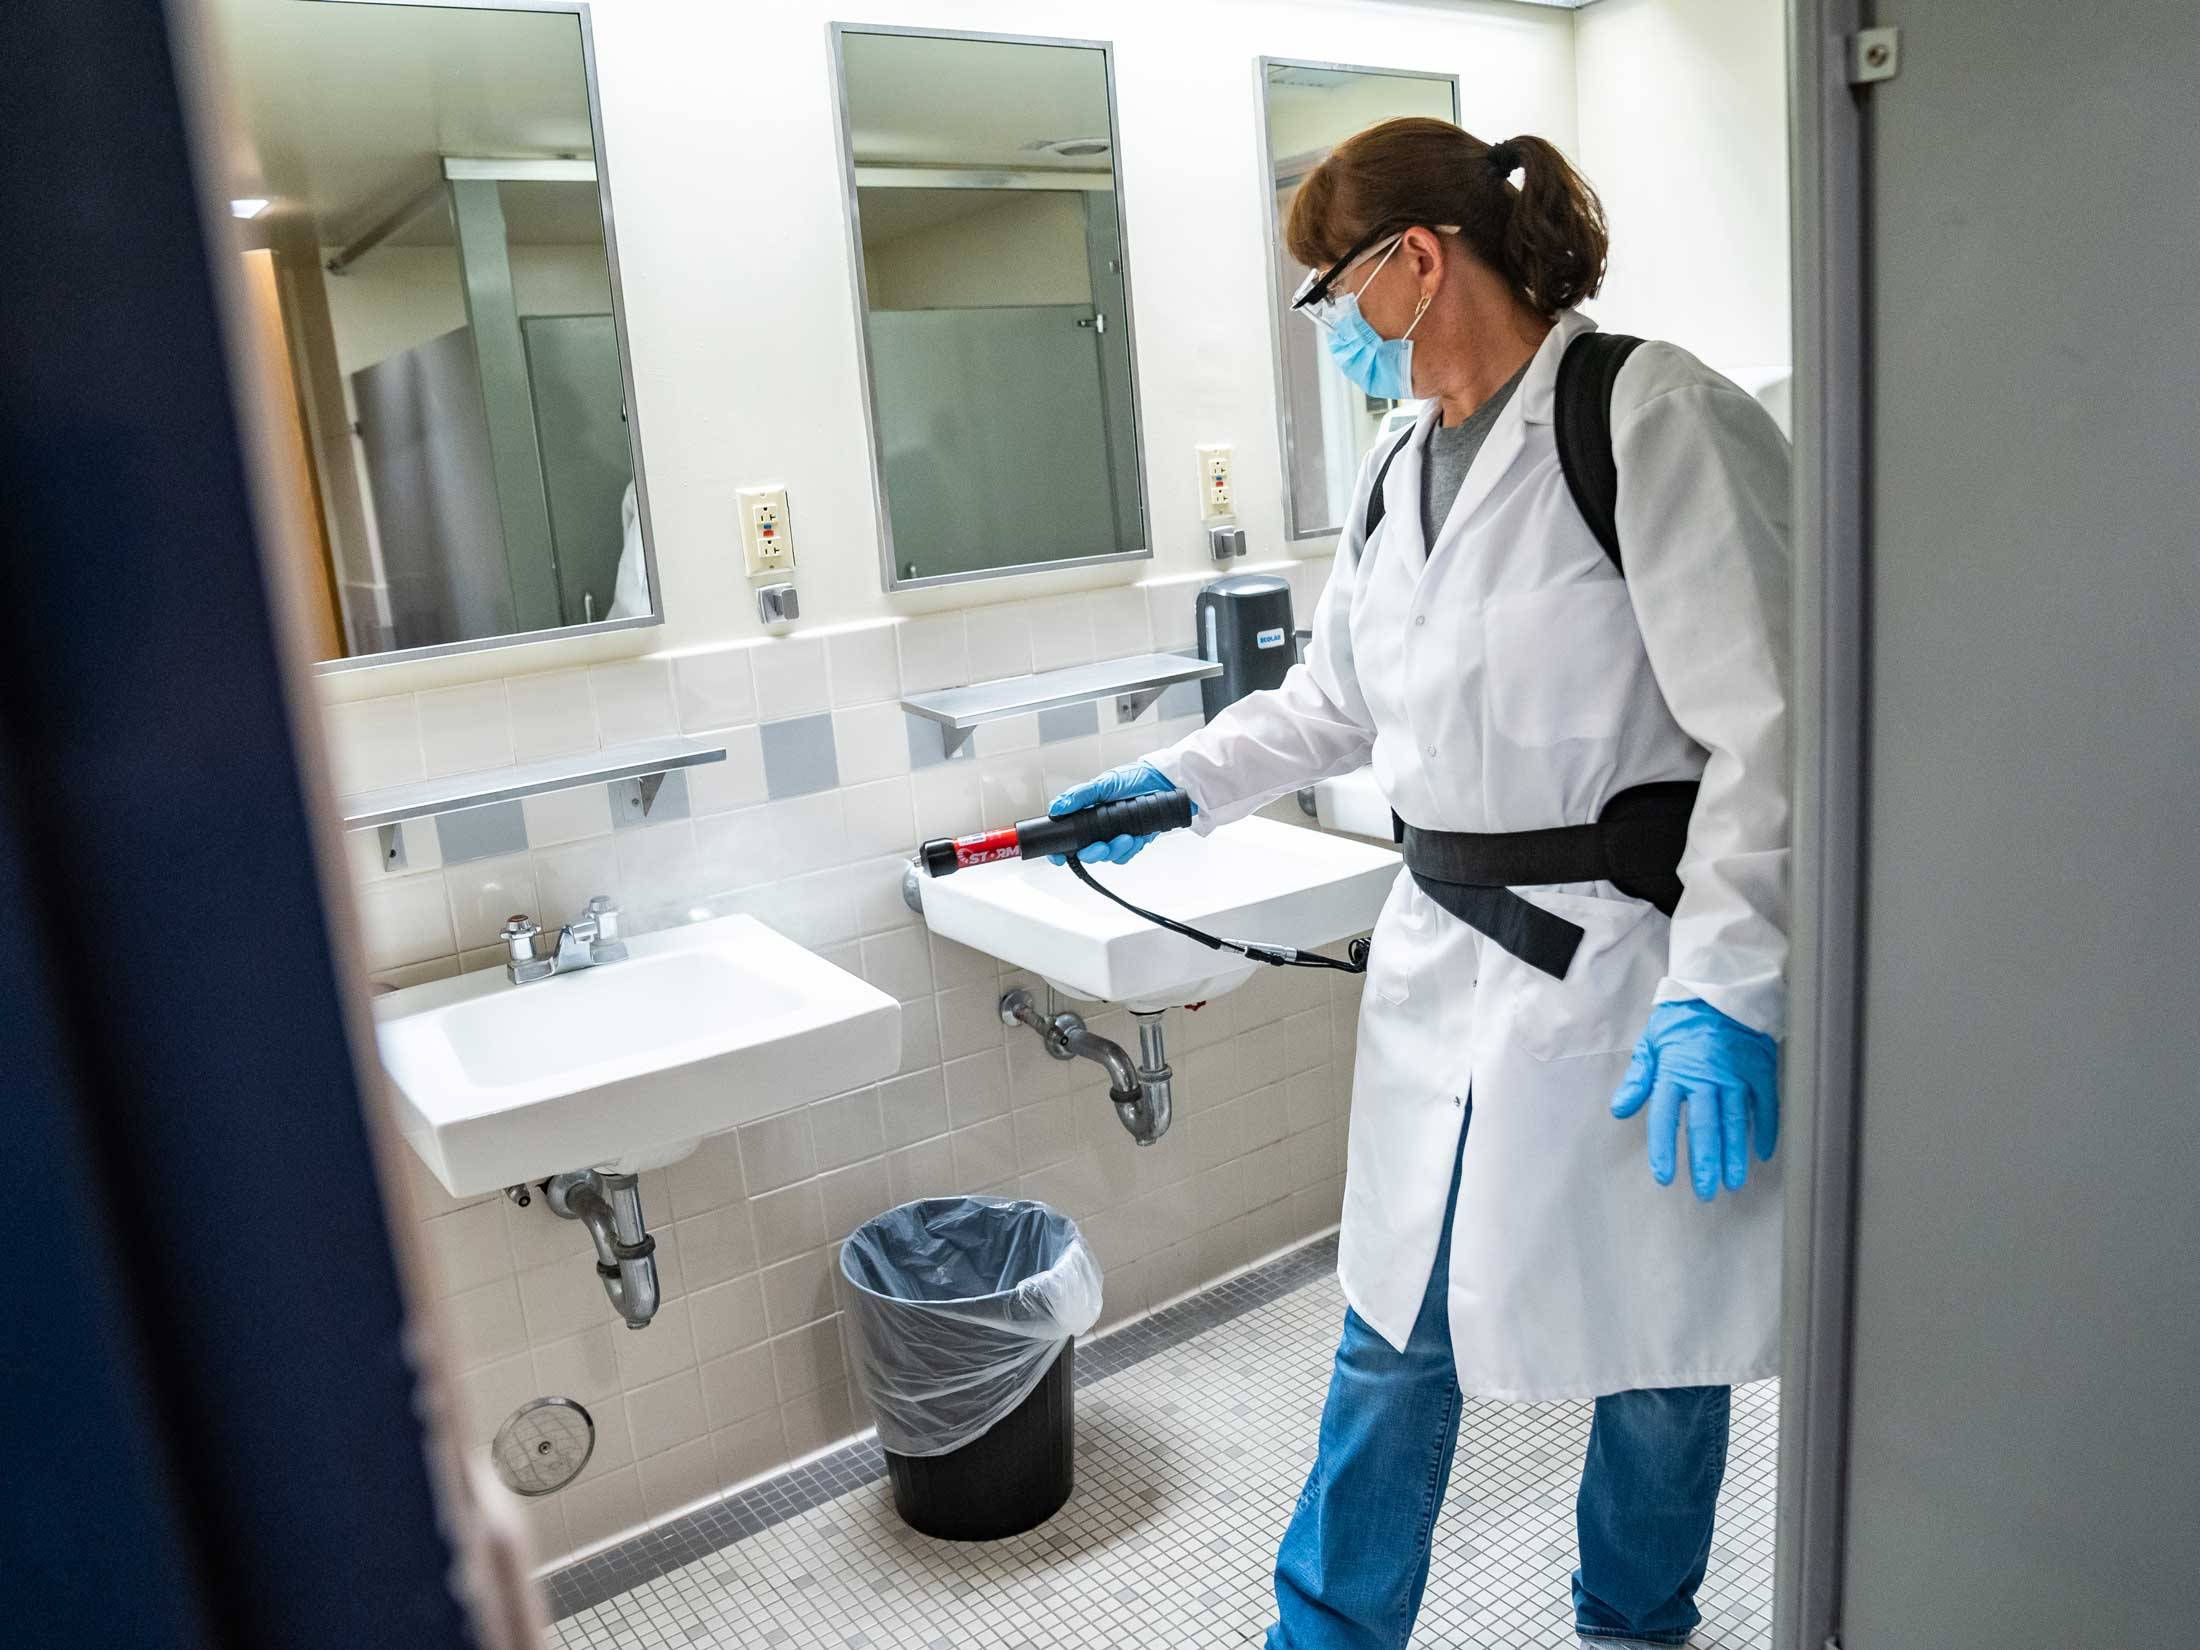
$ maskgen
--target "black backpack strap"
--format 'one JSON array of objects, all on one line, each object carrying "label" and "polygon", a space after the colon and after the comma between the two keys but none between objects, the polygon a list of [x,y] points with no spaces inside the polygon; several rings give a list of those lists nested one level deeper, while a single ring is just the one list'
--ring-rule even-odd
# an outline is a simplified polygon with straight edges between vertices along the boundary
[{"label": "black backpack strap", "polygon": [[1576,506],[1615,568],[1625,577],[1616,521],[1618,478],[1611,426],[1611,397],[1622,365],[1643,339],[1593,330],[1578,335],[1567,347],[1558,369],[1555,396],[1555,436],[1561,468]]},{"label": "black backpack strap", "polygon": [[1412,438],[1414,430],[1409,428],[1394,445],[1377,470],[1364,520],[1362,547],[1363,554],[1385,516],[1385,485],[1390,468],[1403,448]]}]

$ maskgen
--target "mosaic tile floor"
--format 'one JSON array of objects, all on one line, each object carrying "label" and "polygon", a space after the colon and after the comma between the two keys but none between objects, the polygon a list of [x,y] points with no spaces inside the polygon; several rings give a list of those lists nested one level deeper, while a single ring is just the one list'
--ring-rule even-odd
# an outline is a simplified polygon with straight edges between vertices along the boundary
[{"label": "mosaic tile floor", "polygon": [[[546,1641],[551,1650],[903,1650],[1054,1650],[1256,1645],[1270,1618],[1269,1565],[1308,1464],[1344,1303],[1330,1269],[1333,1239],[1114,1336],[1080,1350],[1077,1492],[1044,1528],[997,1544],[935,1542],[902,1526],[875,1471],[876,1445],[852,1446],[798,1480],[720,1504],[740,1517],[714,1551],[701,1546],[713,1524],[667,1533],[680,1547],[637,1573],[651,1578],[613,1594],[554,1577],[551,1595],[565,1613]],[[1450,1494],[1437,1530],[1432,1577],[1414,1646],[1463,1650],[1574,1646],[1566,1583],[1573,1563],[1572,1496],[1589,1424],[1589,1405],[1512,1406],[1470,1401]],[[1777,1407],[1775,1382],[1737,1391],[1730,1462],[1697,1635],[1697,1650],[1755,1650],[1769,1642]]]}]

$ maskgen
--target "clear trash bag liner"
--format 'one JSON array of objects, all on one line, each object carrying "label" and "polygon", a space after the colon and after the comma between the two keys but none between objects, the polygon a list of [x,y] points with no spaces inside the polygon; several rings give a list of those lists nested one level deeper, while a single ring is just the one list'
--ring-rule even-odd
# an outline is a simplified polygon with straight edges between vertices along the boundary
[{"label": "clear trash bag liner", "polygon": [[988,1197],[916,1200],[859,1226],[843,1246],[841,1268],[851,1287],[858,1374],[875,1414],[881,1446],[901,1456],[943,1455],[980,1437],[1035,1389],[1067,1341],[1093,1327],[1102,1305],[1102,1272],[1071,1219],[1039,1203]]}]

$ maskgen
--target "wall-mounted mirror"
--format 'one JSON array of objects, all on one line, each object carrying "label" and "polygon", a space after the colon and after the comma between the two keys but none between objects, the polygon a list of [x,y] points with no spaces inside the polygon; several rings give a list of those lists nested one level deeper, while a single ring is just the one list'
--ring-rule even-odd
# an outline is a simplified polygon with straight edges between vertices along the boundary
[{"label": "wall-mounted mirror", "polygon": [[219,0],[215,10],[240,115],[225,173],[262,359],[289,365],[270,390],[294,514],[277,537],[284,551],[306,559],[316,657],[335,667],[473,648],[547,633],[656,623],[660,616],[618,284],[586,6],[573,4],[438,6],[399,0]]},{"label": "wall-mounted mirror", "polygon": [[1385,120],[1408,115],[1460,120],[1458,80],[1455,76],[1263,57],[1257,67],[1263,114],[1263,169],[1273,276],[1269,296],[1274,325],[1287,535],[1294,540],[1334,535],[1342,530],[1361,459],[1390,419],[1406,415],[1412,406],[1369,398],[1327,366],[1318,329],[1289,312],[1289,300],[1308,273],[1284,247],[1282,228],[1298,183],[1343,139]]},{"label": "wall-mounted mirror", "polygon": [[1116,170],[1112,66],[1106,44],[835,26],[850,214],[886,582],[890,589],[1149,555],[1132,362],[1129,292]]}]

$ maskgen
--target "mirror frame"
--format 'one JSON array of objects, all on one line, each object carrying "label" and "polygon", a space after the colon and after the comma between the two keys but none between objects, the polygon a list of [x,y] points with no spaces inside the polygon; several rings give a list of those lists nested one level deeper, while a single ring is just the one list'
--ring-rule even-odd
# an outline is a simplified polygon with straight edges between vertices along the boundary
[{"label": "mirror frame", "polygon": [[1412,70],[1264,55],[1255,61],[1255,100],[1259,131],[1261,214],[1268,254],[1263,273],[1269,315],[1279,448],[1279,467],[1286,543],[1340,536],[1346,524],[1342,521],[1326,526],[1308,526],[1298,521],[1291,472],[1294,433],[1289,388],[1284,368],[1284,325],[1289,318],[1283,311],[1274,272],[1284,250],[1276,210],[1275,167],[1267,105],[1268,73],[1272,67],[1322,70],[1396,78],[1441,81],[1450,84],[1453,124],[1462,124],[1462,92],[1459,74]]},{"label": "mirror frame", "polygon": [[[882,585],[886,593],[984,580],[1153,559],[1153,533],[1135,340],[1135,312],[1127,216],[1124,211],[1120,124],[1112,43],[1101,40],[834,21],[830,26],[830,50],[859,360],[875,519],[878,527]],[[1101,53],[1108,108],[1108,131],[1123,280],[1125,342],[1131,365],[1131,437],[1144,542],[1138,549],[907,578],[897,576],[884,473],[884,445],[877,412],[877,391],[868,340],[869,300],[863,248],[844,42],[849,35],[937,39],[1092,50]]]},{"label": "mirror frame", "polygon": [[650,591],[650,613],[632,618],[589,622],[313,662],[316,674],[328,674],[571,638],[647,628],[665,623],[665,607],[656,554],[616,236],[596,58],[589,7],[585,0],[301,0],[301,3],[378,6],[569,15],[577,19],[593,147],[593,157],[625,411],[644,560]]}]

